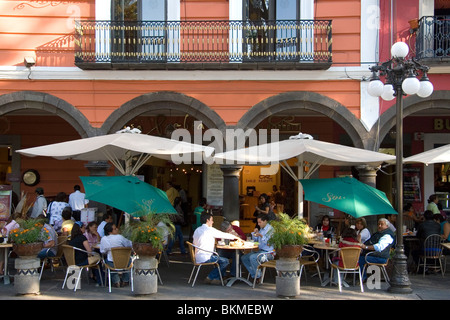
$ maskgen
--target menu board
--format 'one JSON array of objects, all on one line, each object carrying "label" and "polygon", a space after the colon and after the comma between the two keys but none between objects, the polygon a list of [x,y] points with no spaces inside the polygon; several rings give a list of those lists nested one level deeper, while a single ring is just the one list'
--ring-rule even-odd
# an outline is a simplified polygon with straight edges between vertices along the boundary
[{"label": "menu board", "polygon": [[403,194],[404,202],[420,202],[422,201],[421,197],[420,180],[421,171],[419,167],[413,167],[411,168],[404,168],[403,173],[404,178],[403,181]]},{"label": "menu board", "polygon": [[0,185],[0,226],[3,226],[8,219],[9,219],[11,212],[12,193],[12,189],[10,185]]},{"label": "menu board", "polygon": [[223,173],[221,169],[220,170],[220,165],[213,164],[208,166],[207,167],[207,179],[206,183],[207,187],[206,192],[207,204],[215,206],[223,206]]}]

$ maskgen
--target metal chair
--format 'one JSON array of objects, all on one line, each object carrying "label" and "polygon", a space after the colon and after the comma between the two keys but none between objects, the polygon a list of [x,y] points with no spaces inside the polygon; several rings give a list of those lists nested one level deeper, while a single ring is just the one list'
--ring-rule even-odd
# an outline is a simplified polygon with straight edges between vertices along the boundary
[{"label": "metal chair", "polygon": [[[43,272],[45,266],[47,262],[50,263],[51,271],[54,272],[54,261],[58,261],[59,265],[63,265],[63,258],[64,254],[62,245],[66,244],[68,237],[66,236],[58,236],[57,243],[57,252],[55,256],[53,257],[46,257],[42,260],[42,264],[39,279],[41,279]],[[47,251],[51,249],[50,247]]]},{"label": "metal chair", "polygon": [[[308,245],[304,245],[303,248],[302,252],[299,258],[300,267],[299,276],[299,277],[301,281],[302,272],[305,266],[311,266],[311,265],[316,267],[318,276],[319,276],[320,281],[322,284],[322,279],[319,265],[318,261],[320,258],[320,254],[313,247]],[[305,278],[306,280],[306,275]]]},{"label": "metal chair", "polygon": [[[77,289],[81,276],[83,269],[96,268],[98,269],[100,276],[101,274],[101,270],[99,265],[101,258],[95,263],[80,266],[76,265],[75,260],[75,249],[82,252],[89,253],[87,251],[68,245],[63,244],[62,246],[65,259],[68,266],[67,267],[66,275],[62,286],[62,290],[65,287],[68,276],[70,272],[75,270],[79,270],[78,276],[75,284],[74,291]],[[101,276],[100,279],[103,286],[103,280]]]},{"label": "metal chair", "polygon": [[190,242],[186,241],[186,243],[188,246],[191,259],[193,266],[188,283],[190,283],[194,272],[197,267],[197,271],[195,275],[194,279],[192,283],[192,287],[194,287],[197,277],[201,267],[203,266],[210,265],[216,266],[218,268],[222,286],[224,285],[222,276],[218,262],[208,262],[200,263],[196,262],[195,255],[195,250],[199,250],[204,251],[210,253],[218,258],[220,256],[216,253],[218,252],[213,252],[199,248],[199,247],[194,245]]},{"label": "metal chair", "polygon": [[[443,277],[445,272],[442,264],[442,260],[445,260],[445,256],[442,254],[443,248],[441,244],[444,240],[438,234],[434,234],[429,236],[425,239],[422,252],[419,257],[419,260],[417,268],[417,273],[421,265],[423,268],[423,277],[425,274],[426,268],[433,269],[437,270],[440,269]],[[427,260],[432,260],[432,262],[427,263]],[[439,266],[436,265],[437,261],[439,262]]]},{"label": "metal chair", "polygon": [[108,282],[109,286],[109,293],[111,293],[111,273],[130,273],[130,277],[131,291],[134,291],[133,280],[133,268],[132,251],[132,247],[115,247],[111,249],[111,253],[113,260],[113,266],[111,266],[104,261],[105,268],[107,269]]},{"label": "metal chair", "polygon": [[381,270],[385,279],[385,280],[388,284],[390,281],[390,279],[386,269],[387,264],[388,266],[389,260],[388,258],[385,263],[379,263],[369,262],[367,261],[367,257],[375,253],[375,251],[369,251],[365,256],[365,260],[366,262],[364,266],[362,274],[365,274],[365,272],[369,265],[370,266],[378,266]]},{"label": "metal chair", "polygon": [[[258,270],[262,269],[262,273],[260,283],[261,285],[264,281],[264,279],[266,268],[271,268],[276,269],[276,261],[275,259],[269,260],[268,259],[263,262],[261,262],[262,258],[263,257],[267,255],[274,255],[276,251],[272,251],[268,252],[263,252],[257,255],[257,261],[259,265],[258,266],[256,270],[256,274],[258,274]],[[255,288],[257,279],[256,275],[253,282],[253,288]]]},{"label": "metal chair", "polygon": [[[345,274],[351,273],[354,274],[358,274],[361,288],[361,292],[364,292],[362,278],[358,262],[359,260],[361,249],[358,247],[344,247],[330,253],[330,255],[337,252],[342,262],[342,267],[338,264],[333,264],[329,255],[328,258],[331,268],[330,279],[332,279],[333,275],[333,270],[336,269],[337,271],[339,291],[342,292],[342,286],[340,274],[342,273]],[[330,280],[330,285],[333,283]]]}]

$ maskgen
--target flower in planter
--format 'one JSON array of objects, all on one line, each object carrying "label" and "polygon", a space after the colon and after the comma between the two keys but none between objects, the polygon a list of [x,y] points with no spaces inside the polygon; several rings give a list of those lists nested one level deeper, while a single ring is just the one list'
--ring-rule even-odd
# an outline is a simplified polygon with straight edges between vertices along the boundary
[{"label": "flower in planter", "polygon": [[137,220],[133,220],[123,228],[122,235],[130,240],[134,243],[151,243],[153,247],[162,250],[165,242],[166,242],[169,235],[173,234],[175,228],[167,214],[155,214],[151,212],[142,216]]},{"label": "flower in planter", "polygon": [[12,243],[19,244],[25,244],[39,242],[44,242],[49,239],[49,231],[45,225],[44,220],[34,219],[30,219],[26,220],[18,220],[19,228],[14,229],[10,232],[8,240]]},{"label": "flower in planter", "polygon": [[284,213],[278,214],[278,219],[270,221],[271,226],[273,227],[273,231],[270,239],[269,244],[273,245],[275,249],[280,249],[286,245],[302,245],[307,243],[310,231],[308,224],[304,220],[297,217],[292,218],[288,215]]}]

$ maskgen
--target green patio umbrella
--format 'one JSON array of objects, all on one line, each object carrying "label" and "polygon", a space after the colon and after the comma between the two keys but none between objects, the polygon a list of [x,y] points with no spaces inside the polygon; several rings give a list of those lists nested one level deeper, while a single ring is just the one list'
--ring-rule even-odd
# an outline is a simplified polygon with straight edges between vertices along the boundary
[{"label": "green patio umbrella", "polygon": [[150,212],[157,213],[177,214],[177,212],[171,204],[165,192],[151,185],[140,180],[134,176],[95,176],[83,177],[79,177],[84,185],[86,198],[92,200],[103,203],[126,212],[136,217],[146,215]]},{"label": "green patio umbrella", "polygon": [[372,215],[391,214],[397,214],[397,212],[392,206],[387,198],[385,193],[364,183],[363,183],[352,177],[338,177],[340,178],[318,179],[301,179],[299,180],[303,186],[305,194],[305,199],[314,202],[319,203],[346,213],[356,217],[360,217]]}]

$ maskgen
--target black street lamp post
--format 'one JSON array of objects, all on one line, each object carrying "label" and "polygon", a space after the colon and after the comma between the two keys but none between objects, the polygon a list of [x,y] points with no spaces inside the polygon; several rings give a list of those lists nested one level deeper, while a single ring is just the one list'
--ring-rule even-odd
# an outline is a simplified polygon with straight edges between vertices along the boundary
[{"label": "black street lamp post", "polygon": [[[411,293],[412,291],[407,269],[407,258],[404,252],[403,235],[403,125],[403,95],[414,94],[424,98],[429,96],[433,91],[433,86],[427,78],[428,67],[421,64],[413,59],[406,59],[409,50],[408,45],[402,42],[397,42],[392,46],[391,51],[392,58],[390,60],[370,68],[373,74],[368,90],[369,95],[380,97],[384,100],[390,101],[396,98],[396,202],[398,215],[397,220],[397,241],[395,253],[393,260],[394,268],[390,283],[389,291],[395,293]],[[378,76],[385,76],[386,84],[384,84],[380,81]],[[422,73],[422,77],[420,81],[415,77]]]}]

